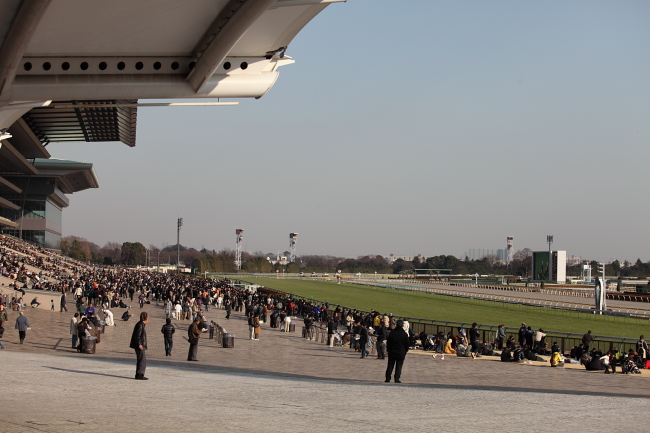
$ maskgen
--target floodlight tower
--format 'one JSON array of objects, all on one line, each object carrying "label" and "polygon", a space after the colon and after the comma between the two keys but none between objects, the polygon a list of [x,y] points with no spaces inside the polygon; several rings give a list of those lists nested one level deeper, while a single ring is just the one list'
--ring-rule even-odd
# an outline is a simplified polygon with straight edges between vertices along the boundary
[{"label": "floodlight tower", "polygon": [[513,241],[515,239],[511,236],[507,236],[507,242],[506,259],[506,263],[508,267],[509,265],[513,259]]},{"label": "floodlight tower", "polygon": [[243,237],[244,229],[236,229],[236,258],[235,262],[237,270],[241,270],[242,261],[241,258],[243,239]]},{"label": "floodlight tower", "polygon": [[298,234],[299,233],[290,233],[290,250],[289,248],[290,254],[289,261],[290,263],[294,261],[295,259],[296,242]]},{"label": "floodlight tower", "polygon": [[553,282],[553,256],[551,246],[553,242],[553,235],[547,235],[547,242],[549,245],[549,282]]},{"label": "floodlight tower", "polygon": [[177,264],[176,262],[177,273],[181,272],[180,271],[180,230],[183,224],[183,218],[178,218],[177,223]]}]

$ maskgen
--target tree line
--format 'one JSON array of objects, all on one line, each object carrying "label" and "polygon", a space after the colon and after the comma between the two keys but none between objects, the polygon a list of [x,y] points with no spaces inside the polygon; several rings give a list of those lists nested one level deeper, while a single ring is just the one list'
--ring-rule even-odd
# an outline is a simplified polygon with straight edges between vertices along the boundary
[{"label": "tree line", "polygon": [[[528,247],[514,253],[512,262],[508,266],[494,256],[488,256],[478,260],[460,259],[451,255],[441,255],[420,260],[417,256],[411,262],[399,259],[390,264],[382,255],[370,255],[360,256],[355,259],[325,255],[308,255],[298,256],[294,262],[284,265],[271,263],[267,258],[276,255],[257,252],[242,252],[242,271],[248,273],[271,273],[276,272],[299,273],[335,273],[339,270],[344,273],[415,274],[416,272],[447,273],[465,275],[510,275],[526,278],[531,276],[532,252]],[[139,242],[108,242],[102,247],[83,238],[72,236],[62,238],[60,249],[62,253],[78,260],[107,265],[139,265],[176,264],[177,245],[170,245],[163,248],[152,245],[147,248]],[[189,266],[198,273],[209,272],[233,273],[237,271],[235,263],[235,250],[225,248],[219,251],[204,249],[200,250],[180,245],[180,265]],[[650,262],[645,263],[638,259],[635,263],[614,261],[606,266],[606,277],[645,277],[650,275]],[[567,267],[567,276],[581,276],[581,264]],[[598,273],[598,262],[590,262],[593,277]]]}]

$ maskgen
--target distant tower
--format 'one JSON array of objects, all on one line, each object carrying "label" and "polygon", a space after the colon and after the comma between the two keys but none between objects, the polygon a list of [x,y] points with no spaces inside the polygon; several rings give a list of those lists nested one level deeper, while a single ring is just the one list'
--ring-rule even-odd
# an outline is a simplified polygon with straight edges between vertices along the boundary
[{"label": "distant tower", "polygon": [[513,253],[514,255],[513,246],[513,242],[514,238],[512,236],[508,236],[507,239],[506,261],[506,264],[509,265],[513,259]]},{"label": "distant tower", "polygon": [[290,233],[290,247],[289,252],[290,250],[289,263],[294,262],[295,258],[296,242],[298,234],[299,233]]},{"label": "distant tower", "polygon": [[241,270],[242,260],[241,261],[242,245],[244,229],[236,229],[236,258],[235,262],[237,270]]}]

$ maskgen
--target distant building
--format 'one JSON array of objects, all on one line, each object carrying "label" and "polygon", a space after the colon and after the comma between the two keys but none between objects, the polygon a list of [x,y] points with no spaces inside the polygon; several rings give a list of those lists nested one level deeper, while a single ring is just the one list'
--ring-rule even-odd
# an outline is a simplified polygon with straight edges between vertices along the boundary
[{"label": "distant building", "polygon": [[423,256],[422,254],[418,254],[417,256],[395,256],[394,254],[390,254],[386,259],[387,263],[392,265],[395,261],[400,260],[412,262],[416,258],[421,262],[422,262],[426,261],[428,257]]}]

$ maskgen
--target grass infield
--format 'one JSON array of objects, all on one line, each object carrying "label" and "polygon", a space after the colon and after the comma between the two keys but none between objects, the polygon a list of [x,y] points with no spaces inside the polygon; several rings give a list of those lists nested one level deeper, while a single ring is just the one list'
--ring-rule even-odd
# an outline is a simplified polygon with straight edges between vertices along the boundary
[{"label": "grass infield", "polygon": [[434,320],[498,325],[502,323],[509,327],[519,327],[523,321],[534,329],[542,328],[551,331],[583,333],[590,329],[593,334],[620,337],[637,338],[642,334],[650,338],[650,321],[609,316],[603,316],[577,312],[557,310],[514,304],[505,304],[496,302],[429,294],[422,292],[412,292],[376,287],[359,286],[350,284],[302,279],[283,279],[241,276],[242,280],[289,293],[367,311],[374,309],[382,313],[390,313],[399,316]]}]

